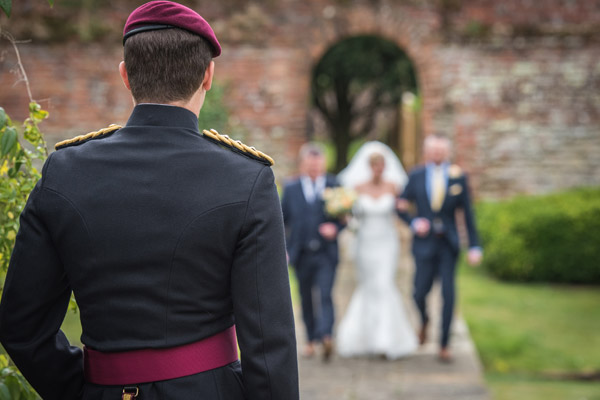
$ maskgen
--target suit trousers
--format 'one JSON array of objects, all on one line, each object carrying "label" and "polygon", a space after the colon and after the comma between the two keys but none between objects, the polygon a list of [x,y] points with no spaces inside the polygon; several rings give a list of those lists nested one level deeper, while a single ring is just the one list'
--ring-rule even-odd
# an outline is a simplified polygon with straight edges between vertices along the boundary
[{"label": "suit trousers", "polygon": [[426,304],[426,298],[431,289],[434,281],[438,276],[441,280],[443,304],[442,313],[442,325],[441,346],[445,348],[448,344],[451,324],[453,316],[455,297],[455,272],[457,257],[457,253],[446,238],[442,237],[432,237],[430,240],[436,241],[432,253],[425,256],[415,256],[416,268],[414,282],[414,299],[419,310],[421,317],[422,323],[425,324],[429,321]]},{"label": "suit trousers", "polygon": [[295,267],[301,299],[303,320],[306,328],[308,341],[319,341],[324,337],[332,335],[334,320],[334,310],[332,298],[332,290],[335,278],[336,265],[324,251],[320,250],[315,252],[307,251],[302,252]]}]

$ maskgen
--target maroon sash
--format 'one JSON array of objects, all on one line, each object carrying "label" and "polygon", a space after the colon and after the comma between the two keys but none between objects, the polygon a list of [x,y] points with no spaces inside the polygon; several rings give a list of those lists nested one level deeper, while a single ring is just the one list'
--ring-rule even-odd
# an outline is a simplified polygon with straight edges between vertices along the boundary
[{"label": "maroon sash", "polygon": [[160,349],[146,349],[108,353],[101,352],[84,347],[84,369],[86,381],[92,383],[100,385],[124,385],[167,380],[195,374],[224,366],[238,360],[238,354],[235,325],[217,334],[197,342],[176,347]]}]

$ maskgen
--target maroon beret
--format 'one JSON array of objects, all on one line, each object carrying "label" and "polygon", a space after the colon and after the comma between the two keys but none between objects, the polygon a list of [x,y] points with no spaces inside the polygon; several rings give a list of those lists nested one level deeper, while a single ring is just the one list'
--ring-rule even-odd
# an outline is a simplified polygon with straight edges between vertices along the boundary
[{"label": "maroon beret", "polygon": [[149,2],[139,7],[132,12],[125,23],[123,43],[130,37],[138,33],[146,31],[173,28],[180,28],[196,34],[207,40],[212,46],[212,56],[217,58],[221,53],[221,47],[211,27],[198,13],[187,7],[171,1],[159,0]]}]

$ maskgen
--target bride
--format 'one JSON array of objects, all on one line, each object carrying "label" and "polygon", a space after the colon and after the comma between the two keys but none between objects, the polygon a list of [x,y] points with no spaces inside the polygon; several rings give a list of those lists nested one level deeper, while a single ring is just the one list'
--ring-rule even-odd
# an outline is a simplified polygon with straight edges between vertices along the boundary
[{"label": "bride", "polygon": [[401,296],[395,284],[395,275],[399,254],[399,240],[396,228],[396,214],[395,210],[396,196],[408,179],[400,162],[391,149],[381,142],[366,142],[359,150],[348,166],[337,177],[343,186],[356,190],[358,196],[353,208],[353,215],[358,223],[355,262],[357,287],[352,297],[346,313],[338,328],[337,351],[342,356],[376,355],[394,359],[410,354],[417,349],[417,339],[408,319]]}]

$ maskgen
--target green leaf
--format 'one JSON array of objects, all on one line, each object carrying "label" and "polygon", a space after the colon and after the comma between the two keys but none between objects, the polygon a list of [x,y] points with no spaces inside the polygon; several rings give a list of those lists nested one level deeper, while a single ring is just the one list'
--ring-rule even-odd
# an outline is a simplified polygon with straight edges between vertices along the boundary
[{"label": "green leaf", "polygon": [[10,392],[8,388],[4,383],[0,383],[0,400],[11,400],[11,396]]},{"label": "green leaf", "polygon": [[28,382],[23,375],[19,372],[16,376],[19,382],[19,384],[21,388],[21,397],[25,400],[40,400],[35,391]]},{"label": "green leaf", "polygon": [[6,125],[8,119],[5,111],[1,106],[0,108],[0,128],[1,128],[5,125]]},{"label": "green leaf", "polygon": [[50,5],[52,8],[54,4],[54,0],[48,0],[49,5]]},{"label": "green leaf", "polygon": [[32,113],[33,117],[38,120],[40,121],[46,118],[47,118],[49,113],[45,110],[43,110],[39,109]]},{"label": "green leaf", "polygon": [[15,173],[17,173],[20,169],[23,163],[21,161],[17,161],[14,166],[13,168],[14,168]]},{"label": "green leaf", "polygon": [[9,18],[11,14],[12,3],[12,0],[0,0],[0,7]]},{"label": "green leaf", "polygon": [[21,395],[22,386],[18,379],[15,375],[11,375],[7,377],[6,376],[5,383],[7,386],[10,393],[11,399],[16,400],[20,399]]},{"label": "green leaf", "polygon": [[13,127],[7,127],[0,141],[0,155],[3,157],[7,155],[11,151],[15,145],[17,141],[17,130]]}]

